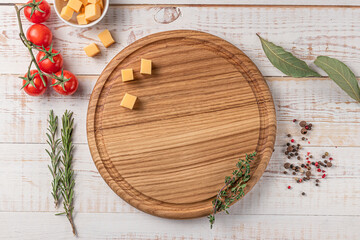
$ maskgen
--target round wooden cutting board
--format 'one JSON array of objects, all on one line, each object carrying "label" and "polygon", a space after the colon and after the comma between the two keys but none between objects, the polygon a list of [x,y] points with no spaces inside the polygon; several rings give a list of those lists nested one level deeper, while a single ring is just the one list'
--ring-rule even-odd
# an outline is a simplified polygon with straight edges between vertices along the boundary
[{"label": "round wooden cutting board", "polygon": [[[254,63],[239,49],[220,38],[206,33],[195,31],[180,30],[159,33],[148,36],[135,42],[120,52],[107,66],[97,81],[90,99],[87,118],[87,131],[89,147],[94,161],[101,175],[114,192],[134,207],[151,214],[163,217],[183,219],[203,216],[212,212],[212,201],[223,184],[225,176],[231,175],[239,158],[244,158],[246,153],[258,152],[258,157],[251,165],[251,178],[246,187],[246,193],[254,186],[264,172],[273,151],[276,132],[276,119],[274,105],[271,94],[265,81]],[[119,105],[125,93],[129,93],[138,97],[134,110],[129,110]],[[140,75],[140,61],[142,57],[153,61],[153,75]],[[133,68],[135,81],[121,82],[121,69]]]}]

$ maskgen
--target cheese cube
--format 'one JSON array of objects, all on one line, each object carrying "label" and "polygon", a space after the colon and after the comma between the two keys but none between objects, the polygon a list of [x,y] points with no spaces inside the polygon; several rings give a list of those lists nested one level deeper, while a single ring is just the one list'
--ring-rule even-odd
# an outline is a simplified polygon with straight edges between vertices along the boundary
[{"label": "cheese cube", "polygon": [[88,4],[85,8],[85,16],[87,20],[92,21],[96,20],[97,19],[101,16],[101,10],[99,5],[95,4]]},{"label": "cheese cube", "polygon": [[151,60],[141,59],[141,68],[140,73],[143,74],[150,74],[151,76],[152,70],[152,64]]},{"label": "cheese cube", "polygon": [[94,4],[98,1],[96,0],[88,0],[89,3]]},{"label": "cheese cube", "polygon": [[100,53],[100,49],[98,47],[95,43],[93,43],[89,45],[84,48],[85,53],[86,51],[87,56],[92,57],[99,53]]},{"label": "cheese cube", "polygon": [[97,0],[96,5],[97,3],[100,7],[102,11],[104,9],[103,0]]},{"label": "cheese cube", "polygon": [[129,68],[131,69],[125,69],[121,70],[122,80],[124,82],[134,80],[133,71],[133,69]]},{"label": "cheese cube", "polygon": [[64,6],[66,7],[63,7],[60,15],[64,20],[68,21],[72,18],[74,11],[73,9],[68,6]]},{"label": "cheese cube", "polygon": [[106,48],[113,44],[115,42],[111,35],[111,34],[108,29],[105,29],[105,30],[101,32],[98,36],[101,41]]},{"label": "cheese cube", "polygon": [[82,2],[83,6],[85,6],[89,3],[88,0],[79,0]]},{"label": "cheese cube", "polygon": [[134,106],[137,99],[137,97],[127,93],[125,93],[125,94],[120,104],[120,105],[129,109],[133,109]]},{"label": "cheese cube", "polygon": [[68,6],[74,10],[75,12],[79,12],[82,5],[82,2],[79,0],[69,0],[68,4],[66,5]]},{"label": "cheese cube", "polygon": [[76,16],[78,24],[81,25],[85,25],[89,23],[89,22],[90,21],[86,20],[85,15],[85,13],[80,13]]}]

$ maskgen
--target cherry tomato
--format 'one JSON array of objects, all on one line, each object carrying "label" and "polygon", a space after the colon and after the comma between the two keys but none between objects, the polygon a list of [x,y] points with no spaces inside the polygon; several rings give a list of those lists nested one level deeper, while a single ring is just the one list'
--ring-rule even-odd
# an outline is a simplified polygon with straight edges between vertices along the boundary
[{"label": "cherry tomato", "polygon": [[[28,95],[33,96],[37,96],[41,95],[45,92],[47,87],[45,86],[37,70],[31,70],[30,73],[30,77],[28,77],[28,74],[25,74],[24,78],[26,78],[30,79],[28,80],[33,82],[33,84],[30,83],[29,84],[27,80],[23,80],[23,85],[27,85],[24,88],[24,90]],[[46,83],[47,82],[47,78],[48,77],[44,76],[43,77]],[[35,87],[33,85],[34,83]]]},{"label": "cherry tomato", "polygon": [[[24,9],[24,14],[27,19],[31,22],[36,23],[41,23],[47,20],[50,16],[51,10],[50,6],[46,0],[29,0],[27,3],[28,7],[27,5]],[[40,9],[41,11],[38,10]]]},{"label": "cherry tomato", "polygon": [[45,47],[49,47],[52,41],[52,33],[49,28],[42,24],[32,24],[27,31],[26,36],[28,40],[36,45]]},{"label": "cherry tomato", "polygon": [[[54,86],[53,85],[53,89],[60,94],[65,95],[71,95],[75,93],[78,87],[78,81],[75,75],[69,71],[65,70],[55,73],[55,75],[63,79],[64,81],[63,86],[64,84],[64,89],[62,86],[61,80],[53,79],[52,80],[52,85],[55,84],[59,84]],[[57,83],[61,82],[60,83],[60,84]]]},{"label": "cherry tomato", "polygon": [[42,51],[39,51],[36,57],[36,60],[40,68],[40,70],[46,73],[55,73],[61,70],[63,65],[63,59],[61,54],[57,51],[53,49],[46,48],[46,52]]}]

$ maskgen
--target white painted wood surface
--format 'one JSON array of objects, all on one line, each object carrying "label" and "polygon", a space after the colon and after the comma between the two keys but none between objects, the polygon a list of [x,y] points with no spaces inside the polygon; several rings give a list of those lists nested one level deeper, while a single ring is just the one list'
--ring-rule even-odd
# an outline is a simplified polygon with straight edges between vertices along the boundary
[{"label": "white painted wood surface", "polygon": [[[0,84],[0,172],[0,239],[71,239],[72,235],[67,220],[60,216],[54,216],[55,211],[50,194],[50,174],[47,168],[49,161],[44,150],[45,146],[46,118],[51,108],[60,116],[66,108],[74,111],[76,120],[74,165],[76,176],[75,219],[80,239],[360,239],[360,161],[360,105],[347,96],[328,77],[297,79],[286,77],[271,65],[265,57],[255,35],[258,31],[264,37],[292,51],[298,56],[310,63],[319,55],[328,55],[344,61],[360,76],[360,50],[359,46],[360,8],[360,2],[347,0],[341,1],[304,0],[300,1],[282,0],[267,1],[229,0],[210,0],[205,3],[219,6],[204,5],[205,1],[175,0],[171,1],[159,0],[154,3],[175,5],[165,7],[153,5],[154,1],[142,0],[114,0],[104,21],[91,29],[75,29],[65,25],[53,14],[47,25],[53,30],[55,48],[62,50],[66,68],[78,75],[81,86],[75,96],[63,97],[51,91],[38,98],[28,96],[20,91],[21,83],[17,76],[25,73],[29,57],[17,37],[18,32],[14,10],[10,3],[21,1],[5,0],[0,5]],[[127,204],[109,189],[98,173],[91,159],[86,140],[85,128],[87,105],[93,87],[100,72],[116,53],[135,40],[152,33],[174,29],[195,29],[211,33],[224,38],[239,47],[254,61],[265,76],[273,95],[277,110],[278,132],[275,152],[262,179],[244,199],[232,207],[230,216],[219,214],[214,229],[210,230],[206,218],[181,221],[157,218],[143,213]],[[310,142],[304,151],[310,151],[317,157],[327,150],[335,158],[334,167],[328,170],[328,177],[318,188],[312,183],[296,184],[290,175],[284,175],[282,166],[286,160],[282,152],[287,133],[296,134],[298,130],[292,122],[293,118],[309,120],[315,125],[310,135]],[[101,48],[102,54],[94,58],[85,57],[82,47],[91,42],[99,42],[96,34],[107,27],[113,34],[118,43],[108,49]],[[291,191],[287,189],[288,184],[294,186]],[[300,196],[303,190],[308,196]],[[308,5],[325,5],[320,7]],[[299,7],[290,5],[307,5]],[[339,4],[347,7],[334,6]],[[25,21],[25,27],[30,25]]]}]

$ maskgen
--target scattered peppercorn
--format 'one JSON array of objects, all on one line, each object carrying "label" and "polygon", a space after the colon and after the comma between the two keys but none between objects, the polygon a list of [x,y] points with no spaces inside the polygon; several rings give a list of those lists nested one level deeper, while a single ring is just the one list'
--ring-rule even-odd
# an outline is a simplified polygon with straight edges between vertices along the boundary
[{"label": "scattered peppercorn", "polygon": [[294,124],[297,120],[295,119],[293,119]]},{"label": "scattered peppercorn", "polygon": [[319,182],[321,181],[318,179],[316,179],[317,184]]},{"label": "scattered peppercorn", "polygon": [[303,142],[305,140],[307,139],[304,137],[302,137]]},{"label": "scattered peppercorn", "polygon": [[332,167],[332,163],[330,162],[328,162],[327,165],[327,167]]},{"label": "scattered peppercorn", "polygon": [[301,159],[299,155],[297,158],[299,161]]},{"label": "scattered peppercorn", "polygon": [[301,133],[305,135],[306,133],[307,135],[307,130],[304,128],[302,128],[301,131]]},{"label": "scattered peppercorn", "polygon": [[298,124],[302,127],[306,126],[306,121],[302,121]]},{"label": "scattered peppercorn", "polygon": [[302,195],[305,196],[307,194],[304,192],[302,192]]},{"label": "scattered peppercorn", "polygon": [[285,144],[288,146],[290,146],[290,143]]},{"label": "scattered peppercorn", "polygon": [[288,186],[288,189],[291,189],[291,186]]},{"label": "scattered peppercorn", "polygon": [[316,185],[317,186],[319,186],[318,182]]},{"label": "scattered peppercorn", "polygon": [[326,156],[329,156],[329,153],[327,152],[326,151],[324,155]]},{"label": "scattered peppercorn", "polygon": [[325,158],[327,156],[323,155],[322,154],[322,158]]},{"label": "scattered peppercorn", "polygon": [[287,174],[287,171],[282,172],[285,174]]},{"label": "scattered peppercorn", "polygon": [[296,172],[293,172],[293,175],[296,175]]},{"label": "scattered peppercorn", "polygon": [[289,169],[290,167],[290,163],[286,162],[284,165],[285,170],[286,169]]},{"label": "scattered peppercorn", "polygon": [[291,134],[287,134],[287,137],[291,137]]}]

